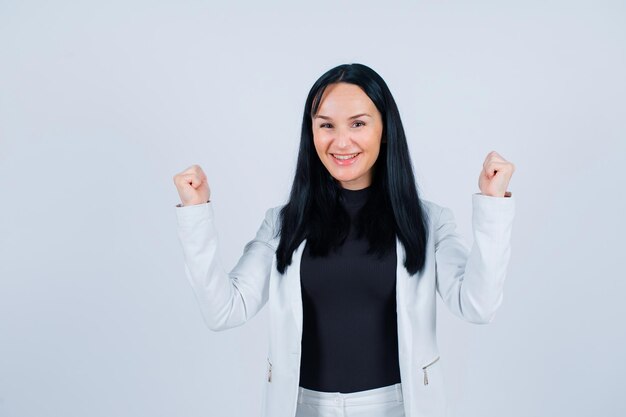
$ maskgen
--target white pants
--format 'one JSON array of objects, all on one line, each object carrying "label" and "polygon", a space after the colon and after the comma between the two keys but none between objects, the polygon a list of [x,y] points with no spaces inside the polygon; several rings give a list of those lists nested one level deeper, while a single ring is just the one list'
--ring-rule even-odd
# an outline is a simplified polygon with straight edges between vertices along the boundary
[{"label": "white pants", "polygon": [[349,393],[329,392],[322,392],[299,387],[296,417],[405,417],[401,382],[393,385],[367,390]]}]

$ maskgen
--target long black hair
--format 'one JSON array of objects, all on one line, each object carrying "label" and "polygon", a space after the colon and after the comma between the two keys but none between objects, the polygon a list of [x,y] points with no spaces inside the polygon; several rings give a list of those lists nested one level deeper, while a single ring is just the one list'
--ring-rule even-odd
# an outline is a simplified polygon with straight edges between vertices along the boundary
[{"label": "long black hair", "polygon": [[341,196],[341,185],[328,171],[317,155],[313,142],[312,119],[317,113],[323,92],[329,84],[343,82],[357,85],[366,93],[382,116],[383,126],[380,151],[374,166],[371,188],[366,202],[356,218],[356,229],[361,237],[365,235],[369,244],[369,253],[375,253],[380,257],[395,247],[397,236],[405,248],[404,266],[410,274],[414,274],[424,267],[428,231],[426,213],[419,198],[404,130],[396,103],[386,83],[374,70],[363,64],[353,63],[340,65],[327,71],[313,85],[306,100],[302,121],[301,136],[296,169],[288,203],[280,209],[280,240],[276,251],[277,269],[282,274],[291,263],[293,253],[305,238],[311,256],[322,256],[344,241],[349,232],[349,215],[340,203]]}]

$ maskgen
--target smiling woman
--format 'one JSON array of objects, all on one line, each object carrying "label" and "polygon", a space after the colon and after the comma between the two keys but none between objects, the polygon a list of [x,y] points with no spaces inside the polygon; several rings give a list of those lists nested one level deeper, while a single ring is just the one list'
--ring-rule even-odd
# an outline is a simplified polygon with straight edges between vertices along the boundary
[{"label": "smiling woman", "polygon": [[187,274],[208,327],[216,331],[239,326],[251,319],[266,303],[270,303],[270,337],[263,400],[263,417],[323,417],[327,416],[394,417],[443,417],[446,413],[443,372],[435,331],[437,292],[451,311],[471,323],[489,323],[502,301],[502,289],[510,254],[511,225],[514,213],[513,195],[506,191],[514,166],[495,152],[488,153],[478,180],[482,193],[472,194],[474,242],[470,253],[458,233],[451,210],[419,197],[407,142],[396,103],[384,80],[370,67],[354,63],[334,67],[321,76],[310,89],[304,109],[297,164],[288,203],[268,209],[255,237],[245,245],[244,252],[234,269],[227,273],[218,262],[218,235],[206,175],[197,164],[174,177],[183,204],[177,209],[179,237],[184,250]]},{"label": "smiling woman", "polygon": [[[408,251],[403,264],[411,274],[424,267],[427,236],[427,218],[419,197],[405,134],[395,100],[384,80],[370,67],[356,63],[337,66],[327,71],[311,87],[304,107],[299,152],[295,175],[288,203],[281,210],[281,237],[276,256],[278,272],[283,273],[290,264],[293,252],[304,239],[312,256],[327,256],[332,250],[341,246],[348,235],[352,223],[368,244],[368,253],[383,258],[393,251],[396,238],[400,239]],[[342,203],[346,197],[346,190],[356,191],[368,188],[368,195],[358,213],[352,219]]]}]

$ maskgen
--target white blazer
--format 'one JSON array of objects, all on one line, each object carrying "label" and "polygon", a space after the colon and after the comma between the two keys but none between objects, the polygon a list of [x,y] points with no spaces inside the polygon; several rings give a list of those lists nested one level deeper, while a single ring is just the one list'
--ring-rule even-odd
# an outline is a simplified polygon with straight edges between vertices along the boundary
[{"label": "white blazer", "polygon": [[[512,224],[515,210],[513,195],[507,192],[507,197],[492,197],[477,193],[472,195],[473,243],[469,251],[458,233],[452,211],[427,200],[422,199],[429,222],[430,237],[428,241],[425,266],[421,273],[409,275],[403,265],[405,253],[403,246],[396,237],[397,250],[396,289],[399,361],[404,404],[406,417],[444,417],[447,411],[442,368],[436,337],[436,291],[454,315],[472,323],[486,324],[491,322],[503,298],[503,286],[510,257]],[[247,243],[235,267],[228,273],[218,259],[219,242],[212,202],[176,208],[178,235],[184,254],[186,276],[192,287],[206,324],[211,330],[220,331],[241,325],[251,318],[269,301],[270,317],[270,334],[266,376],[263,389],[263,417],[295,417],[300,370],[302,323],[302,306],[299,269],[305,240],[293,254],[292,263],[282,275],[276,269],[275,252],[279,239],[272,237],[277,229],[281,205],[268,209],[254,239]]]}]

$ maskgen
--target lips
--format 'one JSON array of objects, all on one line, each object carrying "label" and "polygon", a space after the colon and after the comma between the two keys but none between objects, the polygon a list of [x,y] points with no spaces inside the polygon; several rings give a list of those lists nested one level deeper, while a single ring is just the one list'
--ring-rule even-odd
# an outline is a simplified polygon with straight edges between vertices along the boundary
[{"label": "lips", "polygon": [[340,166],[346,166],[354,164],[356,160],[358,160],[359,156],[362,153],[358,152],[354,154],[331,154],[333,158],[332,158],[335,163]]}]

